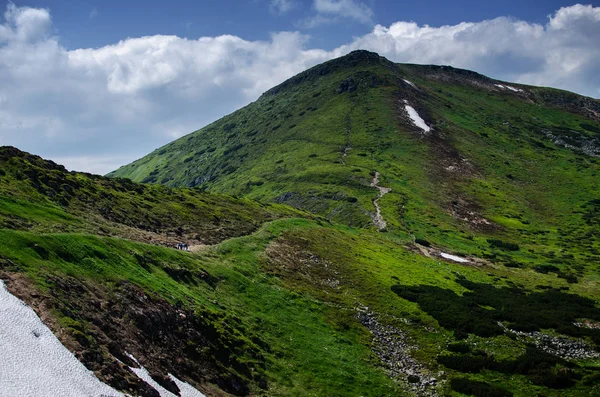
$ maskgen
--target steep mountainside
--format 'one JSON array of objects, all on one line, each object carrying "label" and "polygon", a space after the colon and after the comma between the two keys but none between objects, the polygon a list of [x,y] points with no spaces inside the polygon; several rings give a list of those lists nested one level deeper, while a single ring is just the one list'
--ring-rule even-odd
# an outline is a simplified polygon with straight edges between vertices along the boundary
[{"label": "steep mountainside", "polygon": [[[358,51],[310,69],[268,91],[255,102],[110,174],[143,182],[179,186],[195,186],[213,192],[244,195],[265,202],[283,203],[322,215],[331,220],[353,226],[381,228],[396,235],[425,240],[483,256],[491,238],[531,246],[528,255],[570,255],[582,260],[577,266],[598,258],[598,246],[586,236],[597,233],[593,219],[598,209],[600,158],[600,101],[562,91],[499,82],[473,72],[447,67],[395,64],[373,53]],[[523,254],[519,262],[535,262]]]}]

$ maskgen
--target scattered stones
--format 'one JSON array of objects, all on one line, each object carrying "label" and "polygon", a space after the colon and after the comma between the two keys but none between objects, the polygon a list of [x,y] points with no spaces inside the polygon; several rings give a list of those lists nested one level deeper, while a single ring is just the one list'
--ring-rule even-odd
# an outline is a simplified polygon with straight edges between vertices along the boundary
[{"label": "scattered stones", "polygon": [[373,352],[379,357],[383,364],[386,371],[390,377],[402,383],[405,388],[415,393],[415,395],[427,397],[440,395],[437,386],[443,382],[438,381],[423,364],[416,361],[409,353],[417,348],[408,343],[406,334],[399,328],[379,323],[376,314],[370,311],[368,307],[357,307],[358,312],[357,317],[366,328],[373,334],[374,342],[372,346]]},{"label": "scattered stones", "polygon": [[577,131],[564,131],[561,133],[545,129],[541,132],[555,144],[592,157],[600,157],[600,139],[596,137],[589,137],[584,134]]},{"label": "scattered stones", "polygon": [[387,223],[383,218],[379,204],[379,200],[386,194],[390,192],[393,189],[379,186],[379,172],[375,172],[372,182],[370,186],[378,189],[379,193],[377,197],[372,201],[376,209],[376,213],[372,215],[373,222],[376,227],[380,230],[386,229]]},{"label": "scattered stones", "polygon": [[349,92],[350,93],[356,91],[357,87],[357,86],[356,82],[351,78],[342,81],[339,86],[337,90],[337,94],[341,94],[345,92]]},{"label": "scattered stones", "polygon": [[581,322],[575,322],[574,325],[578,327],[585,328],[596,329],[600,329],[600,323],[595,322],[586,319]]},{"label": "scattered stones", "polygon": [[517,336],[517,338],[523,341],[532,342],[536,347],[545,352],[568,360],[600,358],[600,352],[596,351],[584,341],[580,339],[574,339],[546,334],[537,331],[533,332],[525,332],[513,330],[508,328],[502,323],[497,324],[507,332]]}]

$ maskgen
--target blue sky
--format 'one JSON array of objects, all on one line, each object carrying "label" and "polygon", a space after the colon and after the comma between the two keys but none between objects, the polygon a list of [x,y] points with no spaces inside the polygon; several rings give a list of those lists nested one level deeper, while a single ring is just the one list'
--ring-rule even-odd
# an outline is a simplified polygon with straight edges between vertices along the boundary
[{"label": "blue sky", "polygon": [[[329,50],[346,43],[354,36],[363,35],[369,32],[375,24],[389,25],[400,20],[416,22],[421,25],[427,24],[432,26],[453,25],[465,21],[469,22],[495,18],[499,16],[508,16],[534,23],[545,23],[548,15],[562,7],[572,5],[574,2],[555,0],[508,0],[489,2],[478,0],[461,0],[451,1],[429,0],[412,1],[372,0],[362,2],[373,12],[370,24],[343,17],[336,23],[327,23],[314,27],[305,27],[305,21],[315,16],[316,12],[311,0],[288,0],[289,10],[282,12],[268,0],[207,0],[193,1],[125,0],[80,1],[74,0],[33,0],[24,2],[15,0],[16,5],[51,9],[55,34],[60,35],[62,44],[68,49],[99,47],[117,42],[128,37],[139,37],[159,34],[193,38],[231,34],[250,40],[267,40],[271,32],[301,30],[312,36],[308,44]],[[4,1],[4,9],[9,2]]]},{"label": "blue sky", "polygon": [[553,0],[484,2],[471,0],[442,1],[330,0],[113,1],[39,0],[8,2],[0,0],[0,145],[12,145],[65,164],[67,168],[103,174],[133,160],[174,139],[195,130],[257,99],[264,91],[307,68],[357,49],[373,50],[395,62],[450,65],[476,71],[504,81],[558,87],[600,99],[600,7],[598,3],[579,4]]}]

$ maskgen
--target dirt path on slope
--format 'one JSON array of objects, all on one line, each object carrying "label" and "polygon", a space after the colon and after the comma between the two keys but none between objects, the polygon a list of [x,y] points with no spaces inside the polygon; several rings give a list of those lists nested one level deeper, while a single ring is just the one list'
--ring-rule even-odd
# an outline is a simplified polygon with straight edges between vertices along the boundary
[{"label": "dirt path on slope", "polygon": [[393,189],[379,186],[379,172],[375,172],[375,174],[371,183],[370,186],[378,189],[378,196],[372,201],[376,209],[376,213],[372,215],[373,222],[376,227],[380,230],[384,229],[387,224],[383,218],[381,214],[380,206],[379,205],[379,200],[386,194],[388,193]]}]

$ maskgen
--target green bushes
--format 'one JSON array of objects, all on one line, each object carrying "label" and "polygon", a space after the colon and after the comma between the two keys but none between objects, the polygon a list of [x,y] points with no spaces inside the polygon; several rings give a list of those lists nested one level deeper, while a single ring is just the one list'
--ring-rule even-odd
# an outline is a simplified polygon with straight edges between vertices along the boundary
[{"label": "green bushes", "polygon": [[228,132],[230,131],[236,127],[236,123],[228,123],[223,126],[223,130],[226,132]]},{"label": "green bushes", "polygon": [[493,247],[494,247],[510,251],[518,251],[520,248],[518,244],[502,241],[504,240],[494,239],[487,239],[487,242]]},{"label": "green bushes", "polygon": [[547,274],[551,272],[558,272],[561,270],[556,267],[557,266],[549,265],[540,265],[534,267],[534,271],[535,271],[542,274]]},{"label": "green bushes", "polygon": [[450,382],[450,386],[454,391],[468,395],[471,395],[479,397],[512,397],[513,393],[501,388],[489,384],[484,382],[476,381],[465,378],[453,378]]},{"label": "green bushes", "polygon": [[471,346],[468,344],[463,342],[459,342],[457,343],[452,343],[448,345],[447,349],[452,352],[459,353],[469,353],[471,350]]},{"label": "green bushes", "polygon": [[[535,384],[555,389],[563,389],[571,387],[575,384],[575,379],[581,379],[580,373],[575,370],[577,366],[553,355],[544,352],[534,347],[528,347],[525,353],[513,360],[503,360],[497,361],[495,358],[484,353],[478,355],[468,354],[453,354],[440,356],[437,361],[447,367],[461,372],[470,373],[478,373],[483,370],[491,370],[503,373],[525,375]],[[471,392],[471,394],[487,396],[487,394],[478,394]]]},{"label": "green bushes", "polygon": [[556,273],[557,277],[561,278],[565,280],[571,284],[578,282],[578,278],[574,274],[561,271],[559,268],[553,265],[542,265],[534,267],[534,270],[539,273],[545,274],[552,273]]},{"label": "green bushes", "polygon": [[244,146],[243,144],[237,144],[233,146],[225,150],[224,149],[223,155],[225,156],[238,150]]},{"label": "green bushes", "polygon": [[[411,286],[393,285],[390,289],[400,297],[419,304],[420,308],[435,318],[441,326],[453,331],[456,338],[462,339],[472,334],[484,337],[499,335],[504,332],[497,322],[506,322],[510,328],[522,331],[537,331],[551,328],[572,336],[580,336],[584,333],[595,341],[600,340],[600,330],[578,328],[572,324],[579,318],[587,318],[600,321],[600,311],[591,299],[553,289],[541,291],[529,292],[514,286],[497,288],[492,285],[475,283],[462,278],[455,281],[469,290],[460,296],[450,290],[428,285]],[[492,308],[491,311],[482,307]]]}]

